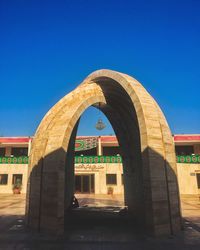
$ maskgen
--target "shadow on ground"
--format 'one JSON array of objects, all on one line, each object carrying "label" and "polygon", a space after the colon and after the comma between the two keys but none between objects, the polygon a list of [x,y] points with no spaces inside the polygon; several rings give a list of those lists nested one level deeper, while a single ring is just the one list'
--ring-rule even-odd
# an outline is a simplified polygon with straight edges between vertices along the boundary
[{"label": "shadow on ground", "polygon": [[[200,249],[200,236],[199,201],[194,201],[187,200],[183,202],[182,210],[185,217],[184,223],[184,230],[173,237],[169,238],[163,238],[155,239],[141,233],[140,229],[135,222],[135,228],[128,226],[134,222],[126,213],[120,215],[123,203],[115,203],[113,207],[111,200],[105,199],[103,197],[95,199],[91,196],[78,196],[79,204],[82,204],[80,208],[72,210],[66,221],[65,228],[65,234],[61,237],[53,235],[46,235],[29,230],[25,227],[24,218],[24,210],[25,196],[4,195],[0,197],[0,250],[47,250],[56,249],[79,250],[79,249],[88,250],[92,249],[99,250],[133,250],[135,249],[140,250],[149,249],[155,250],[159,249],[164,250],[194,250]],[[117,197],[109,197],[109,199],[114,199]]]},{"label": "shadow on ground", "polygon": [[5,227],[0,229],[0,250],[13,250],[11,249],[21,250],[38,249],[36,250],[57,249],[77,250],[81,249],[110,250],[121,250],[148,249],[153,250],[158,249],[169,250],[177,249],[184,250],[199,249],[200,245],[200,238],[199,227],[185,220],[184,223],[185,227],[184,231],[173,237],[155,239],[141,233],[136,224],[134,231],[132,225],[130,228],[128,224],[132,224],[132,220],[130,223],[129,216],[119,215],[120,207],[106,207],[102,208],[92,207],[88,208],[84,207],[72,211],[65,226],[65,233],[62,237],[51,235],[39,234],[26,228],[24,224],[24,216],[5,216],[5,221],[13,222],[5,225]]}]

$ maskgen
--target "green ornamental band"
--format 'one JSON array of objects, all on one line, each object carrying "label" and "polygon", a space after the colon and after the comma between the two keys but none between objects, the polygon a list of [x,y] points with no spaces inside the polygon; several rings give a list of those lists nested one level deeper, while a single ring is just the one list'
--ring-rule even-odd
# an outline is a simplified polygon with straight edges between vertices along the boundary
[{"label": "green ornamental band", "polygon": [[[122,157],[120,156],[76,156],[75,159],[75,164],[88,164],[107,163],[122,163]],[[28,164],[28,156],[21,156],[19,157],[0,157],[0,164]],[[179,156],[176,156],[177,163],[200,164],[200,155],[191,155],[183,156],[177,155]]]}]

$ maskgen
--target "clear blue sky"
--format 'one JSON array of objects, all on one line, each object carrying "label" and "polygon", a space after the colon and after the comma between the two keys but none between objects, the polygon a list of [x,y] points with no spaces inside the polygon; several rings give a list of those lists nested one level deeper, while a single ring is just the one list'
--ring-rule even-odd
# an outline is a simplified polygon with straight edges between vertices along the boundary
[{"label": "clear blue sky", "polygon": [[[136,1],[96,0],[59,0],[39,0],[0,0],[0,88],[1,92],[0,103],[0,135],[8,136],[21,135],[33,135],[44,114],[62,97],[77,86],[88,74],[97,69],[106,68],[123,72],[131,75],[142,83],[163,109],[173,133],[200,133],[200,0],[140,0]],[[83,117],[79,130],[79,134],[95,134],[94,124],[99,115],[95,110],[89,109]],[[109,126],[103,133],[113,133]]]}]

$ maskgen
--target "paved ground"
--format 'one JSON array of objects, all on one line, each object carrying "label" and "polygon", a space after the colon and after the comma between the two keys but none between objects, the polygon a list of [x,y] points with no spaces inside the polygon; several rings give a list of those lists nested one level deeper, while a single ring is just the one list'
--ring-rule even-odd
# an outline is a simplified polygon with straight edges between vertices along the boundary
[{"label": "paved ground", "polygon": [[81,207],[73,212],[76,214],[69,219],[78,218],[66,226],[66,234],[62,237],[49,236],[31,232],[24,227],[25,195],[4,195],[0,194],[0,250],[10,250],[14,249],[18,250],[41,249],[72,249],[76,250],[83,249],[107,250],[140,249],[160,249],[167,250],[178,249],[183,250],[188,249],[200,249],[200,202],[197,200],[186,199],[182,201],[182,214],[184,218],[184,231],[174,237],[159,239],[150,238],[141,233],[140,230],[129,230],[129,221],[125,221],[126,228],[124,225],[124,221],[119,215],[119,211],[123,205],[123,200],[121,196],[89,195],[77,195]]}]

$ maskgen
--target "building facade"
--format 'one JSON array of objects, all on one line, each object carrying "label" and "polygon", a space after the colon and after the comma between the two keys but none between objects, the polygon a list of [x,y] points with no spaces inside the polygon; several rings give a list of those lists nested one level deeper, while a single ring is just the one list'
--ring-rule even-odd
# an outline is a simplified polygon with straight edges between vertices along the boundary
[{"label": "building facade", "polygon": [[[124,190],[123,183],[123,165],[119,146],[115,136],[103,136],[99,137],[89,136],[79,137],[76,138],[75,149],[75,193],[117,194],[123,194]],[[21,193],[26,193],[27,180],[28,176],[28,161],[32,138],[30,137],[0,137],[0,193],[13,193],[13,186],[17,183],[21,183]],[[200,135],[173,135],[174,139],[177,159],[177,172],[180,194],[183,198],[185,196],[200,197]]]},{"label": "building facade", "polygon": [[32,138],[28,137],[0,137],[0,193],[12,193],[14,185],[20,182],[22,184],[21,187],[21,191],[22,193],[26,193],[27,186],[28,170],[28,156],[30,151]]}]

